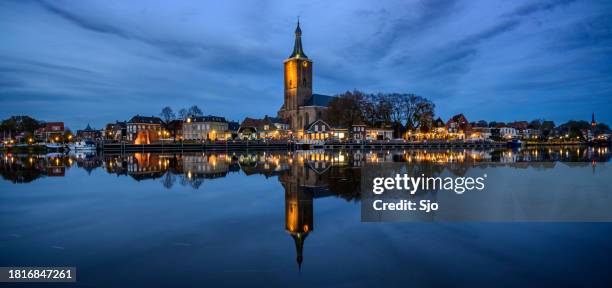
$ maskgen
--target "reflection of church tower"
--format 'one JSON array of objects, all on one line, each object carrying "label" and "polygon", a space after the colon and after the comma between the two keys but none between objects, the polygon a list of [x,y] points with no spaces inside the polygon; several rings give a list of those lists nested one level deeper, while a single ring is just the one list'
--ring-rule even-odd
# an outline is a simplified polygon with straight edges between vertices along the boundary
[{"label": "reflection of church tower", "polygon": [[300,267],[304,256],[302,256],[304,241],[309,232],[313,230],[313,198],[311,193],[307,192],[301,187],[288,184],[290,185],[285,185],[285,201],[286,217],[285,225],[286,230],[292,237],[295,241],[298,267]]},{"label": "reflection of church tower", "polygon": [[309,232],[313,231],[313,195],[310,191],[306,191],[305,187],[300,184],[302,180],[299,172],[305,169],[304,165],[293,165],[291,171],[283,175],[279,178],[285,190],[285,230],[291,235],[295,242],[296,247],[298,268],[301,268],[301,264],[303,259],[302,255],[304,242]]}]

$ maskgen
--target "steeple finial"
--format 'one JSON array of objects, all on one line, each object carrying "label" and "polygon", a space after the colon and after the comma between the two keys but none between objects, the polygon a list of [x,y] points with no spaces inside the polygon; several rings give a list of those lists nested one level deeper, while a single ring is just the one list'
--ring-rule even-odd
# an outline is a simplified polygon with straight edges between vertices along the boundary
[{"label": "steeple finial", "polygon": [[302,32],[300,26],[299,15],[297,21],[297,26],[295,30],[295,42],[293,51],[289,58],[308,58],[305,54],[303,50],[301,40],[301,36]]}]

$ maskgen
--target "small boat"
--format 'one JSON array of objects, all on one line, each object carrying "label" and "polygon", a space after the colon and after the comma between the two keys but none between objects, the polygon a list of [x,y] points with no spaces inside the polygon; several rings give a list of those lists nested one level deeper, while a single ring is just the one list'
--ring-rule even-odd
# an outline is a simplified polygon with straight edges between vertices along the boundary
[{"label": "small boat", "polygon": [[69,145],[68,148],[72,151],[95,151],[96,149],[96,143],[92,140],[81,140]]},{"label": "small boat", "polygon": [[64,148],[65,147],[61,144],[57,143],[46,143],[45,146],[47,149],[52,150],[60,150]]}]

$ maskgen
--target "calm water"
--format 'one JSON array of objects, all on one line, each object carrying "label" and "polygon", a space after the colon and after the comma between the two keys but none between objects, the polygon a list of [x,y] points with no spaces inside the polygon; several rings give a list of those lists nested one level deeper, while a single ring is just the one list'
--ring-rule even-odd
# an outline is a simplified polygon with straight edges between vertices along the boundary
[{"label": "calm water", "polygon": [[509,174],[542,171],[589,186],[609,187],[612,171],[609,148],[577,148],[557,147],[522,151],[345,151],[217,153],[101,155],[0,155],[0,266],[77,266],[77,286],[88,287],[144,286],[149,287],[221,286],[319,286],[338,287],[361,286],[499,286],[520,287],[537,285],[611,287],[612,223],[360,223],[360,167],[370,162],[404,162],[412,167],[440,162],[449,173],[461,175],[478,163],[488,163],[484,169],[506,169]]}]

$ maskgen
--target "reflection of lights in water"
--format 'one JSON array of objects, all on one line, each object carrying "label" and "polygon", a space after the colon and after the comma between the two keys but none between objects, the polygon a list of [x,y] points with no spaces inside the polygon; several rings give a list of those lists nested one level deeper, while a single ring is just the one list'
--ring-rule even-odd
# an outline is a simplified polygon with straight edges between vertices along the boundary
[{"label": "reflection of lights in water", "polygon": [[192,178],[192,174],[191,171],[188,171],[187,176],[190,180]]}]

